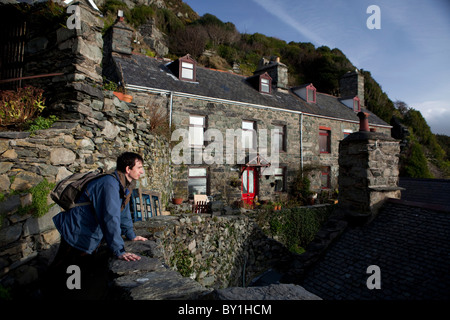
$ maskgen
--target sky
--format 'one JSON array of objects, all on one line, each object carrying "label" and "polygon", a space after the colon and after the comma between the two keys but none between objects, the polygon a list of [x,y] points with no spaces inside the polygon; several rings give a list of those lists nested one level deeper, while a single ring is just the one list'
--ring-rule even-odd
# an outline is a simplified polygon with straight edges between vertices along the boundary
[{"label": "sky", "polygon": [[430,127],[433,133],[450,136],[450,0],[444,0],[291,0],[182,0],[201,16],[207,13],[213,14],[224,22],[232,22],[240,33],[259,33],[290,42],[311,42],[315,47],[326,46],[340,49],[356,67],[370,72],[373,77],[392,101],[403,101],[410,107],[420,111]]}]

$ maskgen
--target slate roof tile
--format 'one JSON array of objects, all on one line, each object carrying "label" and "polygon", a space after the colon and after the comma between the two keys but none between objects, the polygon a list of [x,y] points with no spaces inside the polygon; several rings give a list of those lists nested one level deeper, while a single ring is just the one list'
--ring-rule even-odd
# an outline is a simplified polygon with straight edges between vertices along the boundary
[{"label": "slate roof tile", "polygon": [[[410,201],[416,204],[427,199],[414,198],[425,192],[426,188],[439,185],[443,192],[434,192],[434,202],[448,204],[449,200],[448,191],[450,180],[408,179],[401,179],[399,185],[407,188],[402,194],[408,202],[387,202],[374,220],[366,225],[358,227],[348,227],[337,240],[332,243],[323,256],[306,274],[302,286],[307,290],[326,300],[446,300],[450,299],[450,210],[434,210],[431,202],[429,208],[425,206],[409,205]],[[381,289],[367,289],[366,282],[369,276],[366,272],[369,265],[379,265],[381,273]],[[323,287],[324,279],[336,285]]]}]

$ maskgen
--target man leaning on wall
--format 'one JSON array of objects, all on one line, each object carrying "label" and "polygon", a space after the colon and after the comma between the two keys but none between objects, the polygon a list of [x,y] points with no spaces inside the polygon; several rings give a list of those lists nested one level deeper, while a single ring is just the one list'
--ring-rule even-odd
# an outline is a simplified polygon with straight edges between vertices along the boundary
[{"label": "man leaning on wall", "polygon": [[[101,278],[106,281],[107,266],[101,256],[113,254],[116,258],[126,261],[133,261],[140,260],[139,256],[133,253],[125,251],[123,235],[129,240],[138,241],[146,241],[147,239],[134,233],[130,210],[130,200],[135,181],[139,179],[143,173],[143,158],[138,154],[130,152],[125,152],[118,157],[116,170],[110,175],[106,175],[89,182],[77,203],[87,202],[91,204],[81,206],[77,206],[65,212],[61,212],[53,218],[54,223],[61,236],[61,242],[55,258],[50,266],[44,281],[44,292],[47,297],[62,298],[72,298],[76,297],[87,298],[92,291],[97,291],[94,296],[100,294],[101,288]],[[81,280],[78,286],[69,283],[70,272],[79,273]],[[100,245],[103,239],[106,243],[109,253],[105,252]]]}]

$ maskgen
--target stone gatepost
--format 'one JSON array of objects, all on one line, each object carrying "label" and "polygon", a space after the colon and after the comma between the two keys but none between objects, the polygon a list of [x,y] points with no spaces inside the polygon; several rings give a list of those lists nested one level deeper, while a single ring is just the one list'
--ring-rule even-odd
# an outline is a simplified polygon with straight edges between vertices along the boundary
[{"label": "stone gatepost", "polygon": [[400,198],[402,188],[398,187],[398,170],[400,147],[398,141],[384,134],[376,132],[369,131],[367,113],[359,112],[358,116],[360,119],[360,131],[350,135],[340,142],[339,149],[339,211],[355,222],[367,222],[373,219],[376,215],[379,209],[387,198]]}]

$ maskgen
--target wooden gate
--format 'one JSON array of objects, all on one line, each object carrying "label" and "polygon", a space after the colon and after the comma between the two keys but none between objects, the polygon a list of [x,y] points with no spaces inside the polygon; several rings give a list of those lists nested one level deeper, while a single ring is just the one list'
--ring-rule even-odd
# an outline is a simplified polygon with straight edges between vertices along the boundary
[{"label": "wooden gate", "polygon": [[23,74],[25,48],[27,24],[24,18],[13,8],[2,8],[2,11],[0,15],[0,40],[1,38],[0,47],[0,89],[16,89],[22,86],[22,80],[8,81],[1,81],[10,79],[21,78]]}]

